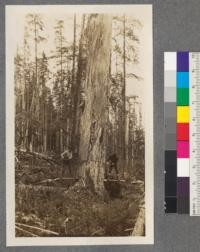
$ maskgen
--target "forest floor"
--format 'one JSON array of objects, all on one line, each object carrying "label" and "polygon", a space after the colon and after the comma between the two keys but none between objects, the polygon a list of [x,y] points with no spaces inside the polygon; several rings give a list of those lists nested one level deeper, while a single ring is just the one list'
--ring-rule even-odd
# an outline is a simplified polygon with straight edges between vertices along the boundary
[{"label": "forest floor", "polygon": [[20,168],[16,170],[16,236],[124,236],[131,235],[140,209],[140,205],[144,194],[144,184],[139,181],[131,184],[131,179],[128,181],[118,182],[117,187],[121,189],[117,195],[112,195],[108,192],[106,197],[100,197],[87,187],[82,179],[59,179],[58,175],[61,168],[59,165],[54,165],[44,160],[37,160],[36,164],[31,163],[29,159],[20,161]]}]

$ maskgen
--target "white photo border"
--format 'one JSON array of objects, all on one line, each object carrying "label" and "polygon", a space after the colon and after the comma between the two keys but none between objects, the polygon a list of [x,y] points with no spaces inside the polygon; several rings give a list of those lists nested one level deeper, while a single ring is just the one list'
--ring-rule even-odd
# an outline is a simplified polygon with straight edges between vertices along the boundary
[{"label": "white photo border", "polygon": [[[123,5],[7,5],[6,8],[6,236],[7,246],[46,246],[99,245],[115,245],[154,244],[154,184],[153,145],[153,49],[152,16],[152,5],[142,4],[138,5],[134,4],[128,5],[121,4]],[[14,111],[15,107],[14,86],[14,57],[15,53],[12,49],[12,46],[15,41],[15,31],[13,25],[16,16],[22,12],[43,13],[52,11],[56,11],[74,13],[124,13],[133,15],[139,10],[143,11],[146,22],[144,24],[144,29],[146,29],[146,34],[147,38],[144,50],[146,57],[146,66],[144,71],[145,89],[145,154],[145,236],[137,237],[133,236],[121,237],[40,237],[36,238],[22,237],[15,237],[15,178],[14,157],[15,153],[14,138]]]}]

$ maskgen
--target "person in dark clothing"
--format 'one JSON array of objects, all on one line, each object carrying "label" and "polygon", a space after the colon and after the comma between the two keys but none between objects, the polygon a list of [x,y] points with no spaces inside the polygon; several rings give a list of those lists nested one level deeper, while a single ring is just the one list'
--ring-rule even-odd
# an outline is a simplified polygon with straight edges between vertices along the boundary
[{"label": "person in dark clothing", "polygon": [[72,151],[70,149],[66,149],[61,155],[62,163],[62,176],[63,178],[67,169],[68,169],[70,177],[71,175],[72,177],[72,172],[71,168],[72,162],[72,156],[73,158]]},{"label": "person in dark clothing", "polygon": [[84,90],[81,90],[80,97],[80,102],[79,107],[82,113],[84,112],[86,100],[86,96]]},{"label": "person in dark clothing", "polygon": [[109,156],[108,160],[109,164],[109,175],[111,173],[113,169],[115,170],[117,177],[118,175],[118,167],[117,169],[118,158],[116,154],[114,152],[113,154]]}]

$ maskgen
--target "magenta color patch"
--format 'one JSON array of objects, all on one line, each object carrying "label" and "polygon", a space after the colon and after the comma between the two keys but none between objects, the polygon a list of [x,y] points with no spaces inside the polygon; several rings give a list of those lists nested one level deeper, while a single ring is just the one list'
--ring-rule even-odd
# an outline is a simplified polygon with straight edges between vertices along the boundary
[{"label": "magenta color patch", "polygon": [[189,158],[189,141],[177,141],[177,157],[180,158]]}]

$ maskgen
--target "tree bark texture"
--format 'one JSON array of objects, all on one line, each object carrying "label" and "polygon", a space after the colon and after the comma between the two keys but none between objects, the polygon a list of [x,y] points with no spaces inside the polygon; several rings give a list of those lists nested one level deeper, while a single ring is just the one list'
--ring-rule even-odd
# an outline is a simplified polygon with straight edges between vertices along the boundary
[{"label": "tree bark texture", "polygon": [[85,108],[81,117],[80,128],[80,147],[79,154],[82,165],[81,166],[81,172],[85,178],[85,182],[96,192],[102,195],[104,192],[104,174],[106,158],[107,127],[108,117],[108,90],[110,85],[109,74],[111,43],[111,15],[94,14],[89,17],[87,29],[88,29],[87,54],[87,58],[86,79],[84,85],[84,90],[86,98],[85,104]]}]

